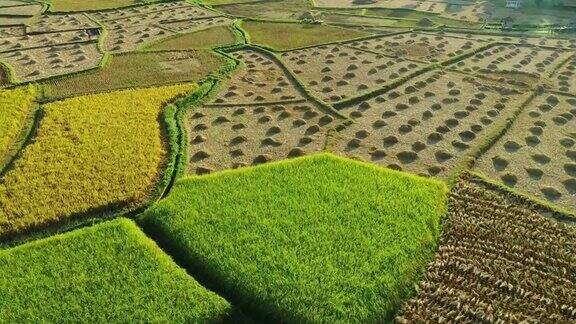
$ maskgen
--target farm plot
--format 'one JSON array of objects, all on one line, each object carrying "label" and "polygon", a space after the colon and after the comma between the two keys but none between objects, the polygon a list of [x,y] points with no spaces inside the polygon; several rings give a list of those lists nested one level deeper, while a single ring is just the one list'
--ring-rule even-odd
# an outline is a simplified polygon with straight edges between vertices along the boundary
[{"label": "farm plot", "polygon": [[120,219],[0,251],[0,294],[0,322],[122,322],[128,320],[140,322],[187,322],[200,323],[215,322],[225,317],[230,311],[229,303],[203,287],[180,268],[151,240],[142,233],[133,221],[126,219]]},{"label": "farm plot", "polygon": [[211,17],[207,18],[186,20],[181,20],[169,21],[161,22],[159,25],[166,29],[180,33],[187,32],[199,31],[204,30],[210,28],[221,26],[232,26],[233,20],[226,17]]},{"label": "farm plot", "polygon": [[25,2],[20,2],[19,5],[15,6],[4,7],[0,7],[0,15],[21,16],[26,16],[31,17],[41,12],[42,10],[42,5],[38,4],[28,4]]},{"label": "farm plot", "polygon": [[336,125],[339,121],[311,103],[304,101],[299,103],[292,103],[257,106],[232,106],[228,107],[208,106],[199,107],[190,113],[188,118],[189,150],[188,172],[192,174],[204,174],[217,171],[265,163],[322,151],[324,147],[328,128]]},{"label": "farm plot", "polygon": [[0,39],[13,37],[18,36],[22,36],[26,34],[25,31],[25,27],[23,26],[1,26],[0,24]]},{"label": "farm plot", "polygon": [[53,98],[68,97],[83,94],[101,92],[125,88],[140,88],[159,85],[179,83],[187,81],[199,81],[210,73],[216,70],[225,62],[223,58],[208,51],[162,51],[160,52],[130,53],[112,56],[106,67],[95,71],[50,80],[44,83],[44,95]]},{"label": "farm plot", "polygon": [[72,30],[83,30],[91,28],[100,28],[97,24],[82,14],[57,14],[55,15],[42,15],[31,22],[27,29],[28,33],[37,33],[54,32]]},{"label": "farm plot", "polygon": [[217,13],[183,2],[176,2],[177,5],[158,4],[119,10],[115,12],[109,12],[93,14],[94,18],[100,20],[107,28],[109,32],[105,45],[108,51],[115,53],[132,51],[149,43],[174,35],[179,32],[199,30],[222,25],[230,25],[233,21],[224,17],[218,17]]},{"label": "farm plot", "polygon": [[[443,32],[439,33],[447,37],[462,38],[473,40],[489,42],[494,42],[509,43],[523,45],[531,45],[548,47],[552,47],[560,49],[567,49],[576,48],[576,39],[572,39],[568,38],[564,39],[560,38],[540,37],[535,36],[529,37],[525,35],[518,34],[517,36],[509,35],[488,34],[458,33]],[[424,33],[431,35],[437,35],[430,33]]]},{"label": "farm plot", "polygon": [[522,113],[503,137],[477,162],[476,169],[510,186],[548,200],[564,207],[574,209],[576,204],[576,99],[571,97],[547,94],[546,93],[537,97]]},{"label": "farm plot", "polygon": [[157,42],[147,47],[147,49],[158,50],[173,50],[196,49],[205,49],[223,46],[232,45],[237,42],[236,37],[229,26],[219,26],[184,34]]},{"label": "farm plot", "polygon": [[515,197],[476,181],[461,179],[451,193],[449,217],[443,233],[435,260],[429,266],[426,279],[419,286],[418,293],[405,307],[403,316],[398,319],[398,323],[481,322],[526,322],[571,323],[576,322],[576,227],[547,218],[545,214],[533,208],[533,202]]},{"label": "farm plot", "polygon": [[184,19],[188,17],[195,18],[205,18],[211,16],[216,16],[217,14],[198,6],[193,5],[185,1],[177,1],[175,2],[164,2],[134,7],[90,13],[92,17],[99,21],[108,22],[119,20],[125,23],[131,18],[137,17],[141,17],[143,22],[153,22],[167,19],[172,20],[178,18]]},{"label": "farm plot", "polygon": [[21,140],[19,137],[23,137],[23,133],[25,133],[26,124],[31,124],[32,114],[34,108],[36,97],[36,88],[32,86],[27,86],[19,88],[0,90],[0,171],[2,171],[9,158],[14,155],[14,145]]},{"label": "farm plot", "polygon": [[298,20],[305,16],[309,9],[307,0],[284,0],[280,1],[266,1],[247,3],[221,5],[217,7],[218,10],[237,17],[241,17],[260,18],[276,20]]},{"label": "farm plot", "polygon": [[336,102],[356,95],[383,87],[387,83],[404,76],[424,66],[420,63],[400,58],[390,58],[380,54],[376,54],[340,45],[322,45],[316,47],[291,51],[282,53],[281,56],[285,63],[316,96],[328,102]]},{"label": "farm plot", "polygon": [[42,47],[47,47],[56,45],[78,43],[83,43],[91,41],[91,38],[87,35],[85,31],[64,31],[66,32],[46,33],[42,34],[24,35],[13,37],[8,37],[0,38],[0,52],[12,52],[24,49]]},{"label": "farm plot", "polygon": [[552,75],[548,81],[552,84],[553,88],[562,92],[571,94],[576,96],[576,55],[574,55],[568,62]]},{"label": "farm plot", "polygon": [[355,121],[352,125],[340,132],[333,141],[331,148],[337,153],[397,169],[405,170],[426,176],[449,177],[454,167],[465,161],[474,148],[490,130],[493,124],[508,117],[529,95],[503,87],[499,84],[453,72],[436,71],[427,73],[388,93],[341,109],[342,113],[349,115]]},{"label": "farm plot", "polygon": [[[251,21],[242,23],[242,27],[248,32],[252,43],[269,46],[279,50],[285,50],[308,46],[357,38],[370,35],[370,33],[323,25],[309,25],[297,23],[282,23]],[[279,34],[286,35],[282,37],[278,37]]]},{"label": "farm plot", "polygon": [[442,183],[325,154],[321,154],[262,166],[179,180],[169,196],[146,212],[140,220],[144,227],[164,239],[190,265],[212,284],[224,296],[272,322],[306,323],[329,322],[375,322],[390,319],[403,300],[411,294],[427,263],[433,257],[440,228],[439,221],[445,210],[446,189]]},{"label": "farm plot", "polygon": [[385,36],[363,40],[354,41],[344,44],[356,48],[376,52],[396,57],[402,57],[430,62],[440,62],[480,47],[487,44],[479,41],[448,37],[438,34],[433,36],[428,34],[412,33],[407,34],[402,34],[391,36]]},{"label": "farm plot", "polygon": [[158,0],[90,0],[86,1],[68,0],[49,0],[50,4],[51,4],[50,11],[55,12],[67,12],[84,11],[103,10],[112,9],[129,6],[133,5],[157,1]]},{"label": "farm plot", "polygon": [[124,208],[137,206],[150,198],[160,180],[167,151],[166,146],[163,142],[159,120],[163,105],[174,97],[185,94],[196,88],[192,85],[181,85],[150,89],[130,90],[79,97],[43,105],[44,115],[34,140],[15,162],[14,167],[0,180],[0,236],[2,237],[85,216],[94,217]]},{"label": "farm plot", "polygon": [[278,63],[261,53],[250,49],[231,52],[234,58],[244,63],[245,67],[234,73],[231,78],[226,89],[222,91],[210,102],[211,104],[228,105],[259,104],[299,100],[304,99],[300,91],[297,87],[287,76]]},{"label": "farm plot", "polygon": [[453,67],[464,72],[477,73],[505,80],[512,84],[528,86],[539,81],[546,73],[552,71],[554,67],[568,59],[571,53],[567,51],[545,49],[531,46],[507,45],[497,45],[474,55],[474,56],[458,62]]},{"label": "farm plot", "polygon": [[84,43],[80,44],[72,44],[58,45],[0,53],[0,56],[4,62],[13,67],[17,79],[21,82],[38,80],[46,78],[85,70],[97,67],[103,56],[100,52],[96,43]]}]

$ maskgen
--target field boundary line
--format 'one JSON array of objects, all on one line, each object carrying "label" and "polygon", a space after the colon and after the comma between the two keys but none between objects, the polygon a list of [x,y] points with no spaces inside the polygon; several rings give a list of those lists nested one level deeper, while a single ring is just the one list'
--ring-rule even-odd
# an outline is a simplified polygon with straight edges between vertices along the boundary
[{"label": "field boundary line", "polygon": [[480,172],[471,170],[467,170],[462,173],[461,178],[467,178],[473,182],[502,193],[506,196],[521,200],[529,204],[535,209],[542,212],[547,217],[572,226],[576,226],[576,212],[570,210],[551,203],[541,198],[532,195],[518,189],[506,186]]},{"label": "field boundary line", "polygon": [[540,94],[540,90],[532,90],[530,95],[515,109],[509,113],[509,115],[495,123],[492,127],[492,129],[479,139],[478,143],[472,147],[459,164],[455,166],[449,181],[453,186],[462,172],[468,171],[472,171],[478,159],[492,148],[498,141],[501,138],[505,135],[520,115],[533,100]]}]

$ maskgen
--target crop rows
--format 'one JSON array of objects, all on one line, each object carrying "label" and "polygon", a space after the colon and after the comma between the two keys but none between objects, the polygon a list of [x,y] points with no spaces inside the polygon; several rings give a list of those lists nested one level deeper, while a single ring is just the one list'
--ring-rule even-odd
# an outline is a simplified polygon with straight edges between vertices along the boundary
[{"label": "crop rows", "polygon": [[450,209],[448,223],[444,230],[436,258],[429,266],[426,279],[419,287],[417,295],[407,305],[399,322],[527,322],[568,323],[576,321],[576,228],[547,218],[529,202],[494,189],[490,189],[480,182],[464,179],[458,182],[450,197]]},{"label": "crop rows", "polygon": [[494,82],[490,82],[454,72],[432,71],[411,80],[402,86],[383,95],[342,108],[340,111],[353,119],[354,123],[344,130],[340,131],[332,142],[331,149],[335,152],[397,169],[409,171],[428,176],[448,177],[455,166],[462,162],[466,157],[499,120],[507,117],[515,107],[520,105],[527,95],[504,87]]},{"label": "crop rows", "polygon": [[306,100],[301,93],[276,62],[255,50],[240,50],[231,54],[243,63],[246,67],[234,73],[224,89],[210,101],[190,112],[188,118],[189,140],[189,172],[195,174],[203,174],[224,169],[254,165],[320,151],[324,148],[328,129],[338,124],[338,120],[318,106]]},{"label": "crop rows", "polygon": [[359,93],[366,92],[380,88],[385,84],[409,74],[413,71],[424,66],[420,63],[400,58],[393,58],[339,45],[323,45],[315,47],[291,51],[282,53],[281,56],[285,63],[316,96],[328,102],[337,102],[347,98],[353,97]]},{"label": "crop rows", "polygon": [[515,121],[505,135],[498,140],[487,153],[482,156],[476,165],[476,169],[500,181],[509,186],[517,188],[548,200],[568,208],[573,208],[576,204],[576,98],[544,93],[535,98]]},{"label": "crop rows", "polygon": [[78,97],[48,104],[42,107],[45,114],[33,142],[27,146],[10,171],[0,180],[0,236],[22,232],[39,226],[48,225],[88,214],[101,214],[118,209],[137,206],[149,199],[160,179],[167,150],[159,123],[159,118],[165,103],[194,89],[192,84],[149,89],[130,90]]}]

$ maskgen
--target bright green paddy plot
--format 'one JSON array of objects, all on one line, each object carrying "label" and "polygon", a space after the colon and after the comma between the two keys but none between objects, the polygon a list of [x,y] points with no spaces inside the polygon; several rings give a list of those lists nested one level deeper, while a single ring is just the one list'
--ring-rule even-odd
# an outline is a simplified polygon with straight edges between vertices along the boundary
[{"label": "bright green paddy plot", "polygon": [[377,322],[391,319],[405,298],[411,295],[427,264],[433,257],[440,231],[440,221],[444,213],[447,190],[444,183],[325,154],[321,154],[257,167],[223,172],[205,176],[184,178],[177,182],[170,196],[145,213],[140,220],[145,229],[165,242],[195,274],[203,278],[218,292],[261,317],[272,321],[293,322]]},{"label": "bright green paddy plot", "polygon": [[0,323],[76,322],[109,323],[113,322],[206,323],[221,319],[229,313],[230,305],[224,299],[202,287],[156,246],[154,242],[145,236],[131,220],[120,219],[0,251]]}]

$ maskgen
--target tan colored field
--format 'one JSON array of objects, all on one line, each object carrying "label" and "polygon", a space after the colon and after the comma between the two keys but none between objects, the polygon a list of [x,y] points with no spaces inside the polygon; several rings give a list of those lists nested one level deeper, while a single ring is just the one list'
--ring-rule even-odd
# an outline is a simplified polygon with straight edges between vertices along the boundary
[{"label": "tan colored field", "polygon": [[471,57],[456,63],[453,67],[465,72],[471,72],[480,73],[492,77],[515,81],[515,84],[527,86],[540,80],[546,73],[551,71],[559,64],[565,61],[572,53],[567,51],[546,49],[530,46],[508,45],[499,45],[481,52]]},{"label": "tan colored field", "polygon": [[[576,39],[564,38],[554,38],[543,36],[540,37],[534,36],[529,37],[524,35],[512,36],[508,35],[504,36],[495,34],[494,35],[486,34],[462,33],[458,33],[442,32],[441,34],[448,37],[459,38],[463,38],[469,40],[474,40],[488,42],[499,42],[523,45],[533,45],[551,47],[555,47],[559,49],[566,48],[568,49],[572,48],[576,48]],[[433,33],[423,33],[434,36],[438,34]]]},{"label": "tan colored field", "polygon": [[336,102],[348,98],[356,96],[361,93],[380,88],[391,81],[406,75],[415,70],[424,67],[420,63],[398,58],[392,58],[340,45],[323,45],[316,47],[281,53],[281,57],[285,63],[315,95],[328,102]]},{"label": "tan colored field", "polygon": [[[39,34],[18,36],[14,37],[4,37],[0,38],[0,52],[16,51],[29,48],[44,47],[63,44],[82,43],[90,41],[90,37],[83,31],[63,31],[65,32]],[[0,54],[1,55],[10,55],[8,54]]]},{"label": "tan colored field", "polygon": [[325,113],[320,109],[311,103],[304,101],[296,103],[221,107],[208,105],[199,107],[190,112],[188,120],[189,148],[189,154],[188,173],[203,174],[228,169],[254,165],[322,151],[325,145],[327,130],[339,122],[335,118]]},{"label": "tan colored field", "polygon": [[212,17],[200,19],[185,20],[169,21],[159,23],[159,25],[166,29],[176,32],[180,33],[200,31],[220,26],[232,26],[233,20],[226,17],[220,16],[218,17]]},{"label": "tan colored field", "polygon": [[576,319],[576,253],[576,227],[546,217],[550,214],[540,209],[531,202],[494,188],[478,180],[461,179],[455,186],[449,200],[450,211],[435,260],[429,266],[426,280],[420,283],[416,295],[405,307],[401,318],[396,319],[398,323],[459,323],[498,322],[513,323],[528,322],[573,323]]},{"label": "tan colored field", "polygon": [[341,109],[341,112],[351,117],[354,121],[352,125],[338,133],[330,147],[334,152],[389,167],[428,176],[449,177],[455,166],[465,161],[467,157],[499,121],[508,117],[514,109],[524,101],[528,95],[520,93],[497,84],[491,84],[483,80],[453,72],[436,71],[427,73],[384,95]]},{"label": "tan colored field", "polygon": [[485,42],[465,39],[448,37],[438,34],[434,35],[417,33],[409,33],[390,36],[384,36],[365,40],[346,43],[346,45],[359,49],[372,51],[396,57],[402,57],[430,62],[439,62],[444,61],[450,58],[473,50],[486,44]]},{"label": "tan colored field", "polygon": [[290,80],[278,64],[264,55],[252,50],[233,51],[232,56],[245,63],[245,68],[238,71],[234,72],[226,86],[211,102],[211,104],[222,104],[231,105],[272,103],[276,102],[300,100],[304,98],[299,90]]},{"label": "tan colored field", "polygon": [[99,26],[84,15],[82,14],[68,14],[46,15],[44,14],[32,21],[27,29],[30,34],[35,32],[40,33],[73,30],[83,30],[89,28],[98,28]]},{"label": "tan colored field", "polygon": [[71,12],[76,11],[97,10],[101,10],[110,9],[127,6],[134,5],[136,0],[85,0],[81,1],[73,0],[51,0],[51,5],[50,10],[53,12]]},{"label": "tan colored field", "polygon": [[54,76],[81,71],[92,68],[97,67],[103,55],[99,51],[96,43],[87,43],[83,44],[60,45],[15,51],[1,54],[3,61],[13,67],[17,78],[21,81],[32,81]]},{"label": "tan colored field", "polygon": [[476,164],[475,169],[514,188],[548,200],[570,209],[576,208],[576,99],[572,97],[556,95],[544,93],[536,98],[523,112],[507,132]]},{"label": "tan colored field", "polygon": [[555,74],[550,77],[550,80],[553,85],[554,89],[558,90],[569,94],[576,95],[576,56],[573,56],[567,63],[558,70]]}]

